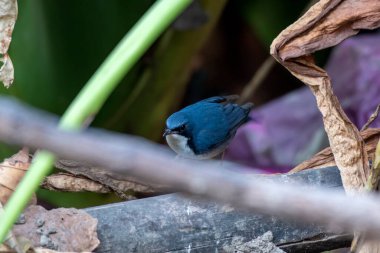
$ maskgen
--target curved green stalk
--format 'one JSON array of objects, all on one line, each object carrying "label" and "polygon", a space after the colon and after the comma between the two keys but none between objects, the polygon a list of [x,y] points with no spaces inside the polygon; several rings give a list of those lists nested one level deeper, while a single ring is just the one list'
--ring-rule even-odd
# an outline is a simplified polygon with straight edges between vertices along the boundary
[{"label": "curved green stalk", "polygon": [[[111,93],[125,75],[158,37],[171,23],[191,2],[191,0],[159,0],[150,8],[133,28],[126,35],[94,74],[78,95],[64,114],[60,122],[59,127],[63,129],[74,130],[80,129],[86,120],[93,116],[97,113]],[[55,158],[53,154],[45,151],[41,151],[36,155],[32,164],[14,193],[8,201],[4,208],[4,212],[0,215],[0,242],[3,242],[5,237],[34,193],[45,176],[49,173]]]}]

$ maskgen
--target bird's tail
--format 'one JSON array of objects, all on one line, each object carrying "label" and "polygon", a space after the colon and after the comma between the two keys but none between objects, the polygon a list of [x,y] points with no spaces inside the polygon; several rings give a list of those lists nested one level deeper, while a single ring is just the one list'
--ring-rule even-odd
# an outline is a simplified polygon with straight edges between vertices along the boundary
[{"label": "bird's tail", "polygon": [[250,102],[244,104],[240,107],[242,108],[249,111],[254,107],[254,104]]},{"label": "bird's tail", "polygon": [[239,95],[229,95],[225,96],[221,96],[225,99],[225,102],[235,102],[238,98],[239,100]]},{"label": "bird's tail", "polygon": [[250,102],[244,104],[240,107],[246,111],[247,117],[245,122],[254,121],[256,121],[256,119],[249,115],[249,114],[251,110],[254,106],[254,104]]}]

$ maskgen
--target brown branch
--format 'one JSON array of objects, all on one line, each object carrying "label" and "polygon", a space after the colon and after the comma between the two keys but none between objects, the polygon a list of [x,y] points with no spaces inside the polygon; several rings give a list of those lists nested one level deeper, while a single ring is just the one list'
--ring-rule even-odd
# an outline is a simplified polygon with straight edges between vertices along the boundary
[{"label": "brown branch", "polygon": [[183,160],[174,160],[173,154],[165,148],[147,141],[141,138],[95,130],[88,130],[80,132],[69,132],[56,129],[54,123],[45,116],[9,99],[0,98],[0,139],[10,143],[49,150],[62,157],[75,160],[82,160],[98,166],[105,167],[119,174],[132,176],[150,183],[156,183],[170,186],[174,189],[184,192],[229,203],[247,210],[300,221],[327,224],[332,230],[358,231],[374,237],[380,237],[380,218],[374,210],[380,210],[380,201],[379,197],[368,195],[357,197],[346,197],[343,193],[324,189],[319,190],[313,189],[306,190],[297,186],[269,182],[262,177],[256,180],[237,170],[232,171],[221,167],[219,162],[203,162]]},{"label": "brown branch", "polygon": [[361,129],[360,131],[362,132],[363,131],[367,129],[368,129],[369,125],[373,123],[373,122],[378,116],[380,109],[380,103],[376,108],[375,112],[372,113],[368,120],[365,124]]}]

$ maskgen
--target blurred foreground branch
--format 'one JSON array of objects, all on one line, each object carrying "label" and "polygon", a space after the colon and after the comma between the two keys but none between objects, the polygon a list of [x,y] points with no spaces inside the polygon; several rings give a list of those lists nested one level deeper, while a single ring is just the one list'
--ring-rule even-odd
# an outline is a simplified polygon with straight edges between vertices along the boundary
[{"label": "blurred foreground branch", "polygon": [[239,170],[233,171],[220,167],[220,163],[182,160],[174,160],[172,154],[165,148],[147,141],[141,138],[92,129],[79,132],[75,131],[69,132],[56,129],[56,120],[40,112],[31,109],[15,101],[5,98],[0,98],[0,139],[10,143],[49,150],[64,158],[89,162],[94,165],[108,168],[118,174],[133,176],[150,183],[167,185],[174,189],[231,204],[244,209],[256,212],[288,218],[297,219],[297,221],[314,222],[328,225],[332,230],[358,231],[366,233],[370,236],[380,238],[380,218],[374,210],[380,209],[380,198],[374,196],[346,197],[341,193],[329,190],[316,190],[310,189],[306,191],[298,186],[284,185],[267,181],[262,177],[258,180],[248,177]]}]

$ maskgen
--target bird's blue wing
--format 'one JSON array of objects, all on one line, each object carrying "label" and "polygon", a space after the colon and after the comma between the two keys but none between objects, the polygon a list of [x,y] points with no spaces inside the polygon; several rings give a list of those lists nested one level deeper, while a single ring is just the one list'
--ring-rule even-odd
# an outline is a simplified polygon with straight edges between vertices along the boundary
[{"label": "bird's blue wing", "polygon": [[228,96],[216,96],[199,101],[198,103],[222,103],[231,101],[235,101],[240,96],[236,95],[230,95]]},{"label": "bird's blue wing", "polygon": [[218,128],[214,129],[203,129],[197,133],[197,138],[193,140],[193,149],[196,154],[199,154],[206,153],[221,145],[230,139],[229,132],[225,128],[221,128],[217,129]]},{"label": "bird's blue wing", "polygon": [[237,99],[236,95],[221,97],[223,96],[209,98],[187,107],[182,110],[190,120],[192,129],[192,137],[189,141],[189,145],[191,146],[195,153],[199,154],[206,153],[223,144],[230,140],[235,135],[237,128],[248,120],[248,114],[250,110],[250,107],[241,106],[229,102]]},{"label": "bird's blue wing", "polygon": [[228,104],[224,105],[223,110],[224,113],[230,129],[230,134],[234,134],[238,127],[239,127],[243,124],[248,121],[249,117],[248,117],[250,110],[250,108],[245,108],[240,106],[236,104]]},{"label": "bird's blue wing", "polygon": [[191,113],[192,120],[197,123],[193,125],[193,132],[194,134],[192,139],[190,145],[192,144],[193,148],[196,153],[204,153],[209,151],[216,147],[225,142],[228,137],[229,131],[229,124],[227,120],[223,111],[223,104],[215,103],[209,103],[199,103],[188,109],[193,109],[197,113]]}]

